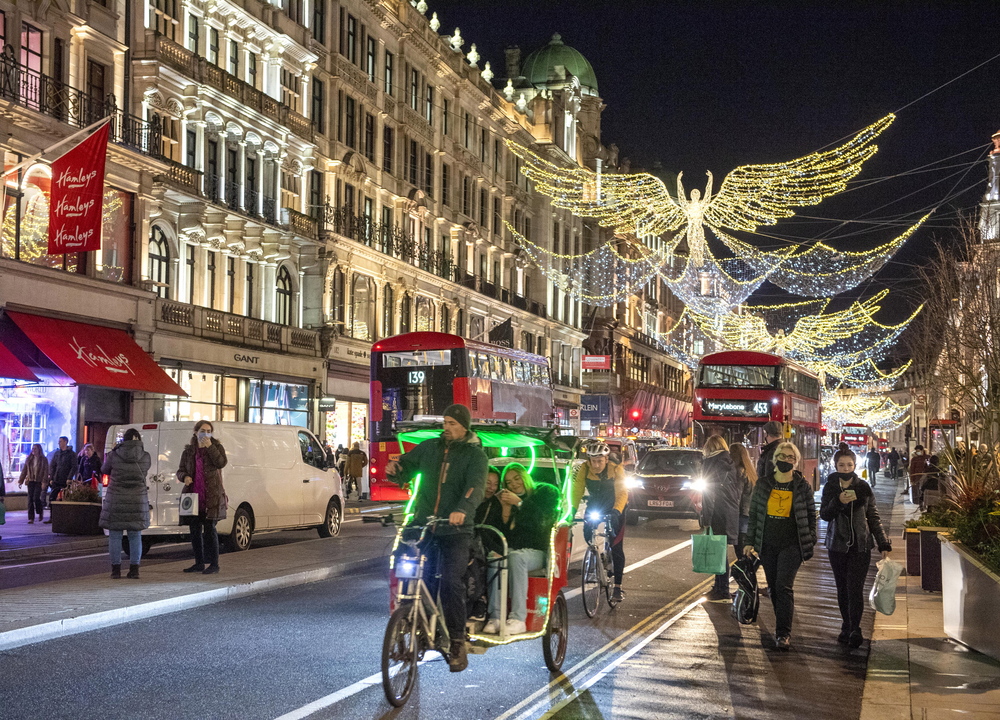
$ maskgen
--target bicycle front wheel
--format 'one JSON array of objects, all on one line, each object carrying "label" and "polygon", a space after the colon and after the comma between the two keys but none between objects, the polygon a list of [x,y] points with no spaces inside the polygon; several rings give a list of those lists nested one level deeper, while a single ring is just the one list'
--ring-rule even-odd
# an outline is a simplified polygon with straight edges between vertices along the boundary
[{"label": "bicycle front wheel", "polygon": [[416,679],[419,649],[417,636],[411,619],[412,605],[406,604],[398,607],[392,614],[386,629],[383,644],[381,665],[383,687],[387,701],[395,707],[402,707],[410,696]]},{"label": "bicycle front wheel", "polygon": [[581,579],[583,607],[586,614],[590,619],[594,617],[600,604],[601,584],[601,578],[599,565],[600,559],[592,547],[588,547],[583,560]]}]

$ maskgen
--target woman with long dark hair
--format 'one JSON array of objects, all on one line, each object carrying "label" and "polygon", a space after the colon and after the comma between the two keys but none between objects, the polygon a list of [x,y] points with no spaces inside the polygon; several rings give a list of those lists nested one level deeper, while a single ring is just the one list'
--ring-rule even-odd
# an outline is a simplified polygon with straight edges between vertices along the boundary
[{"label": "woman with long dark hair", "polygon": [[178,480],[184,483],[184,492],[198,494],[198,514],[189,518],[195,563],[183,572],[219,573],[219,543],[216,523],[226,517],[227,501],[223,485],[221,469],[228,463],[224,446],[213,437],[214,427],[210,421],[201,420],[196,423],[191,441],[184,449],[177,474]]},{"label": "woman with long dark hair", "polygon": [[825,542],[836,584],[839,608],[842,616],[842,626],[838,641],[854,648],[859,647],[863,641],[860,624],[864,608],[864,585],[870,565],[871,551],[875,545],[886,559],[892,549],[891,542],[887,537],[882,526],[871,486],[855,474],[856,456],[852,451],[838,451],[834,457],[836,471],[828,477],[821,499],[820,517],[828,523]]},{"label": "woman with long dark hair", "polygon": [[[702,525],[711,529],[714,534],[727,536],[727,543],[738,549],[740,530],[740,513],[742,502],[743,484],[730,455],[729,447],[723,437],[716,435],[707,439],[703,449],[702,473],[706,486],[702,494]],[[724,601],[730,599],[729,584],[730,574],[727,560],[726,571],[715,576],[715,582],[711,594],[715,600]]]}]

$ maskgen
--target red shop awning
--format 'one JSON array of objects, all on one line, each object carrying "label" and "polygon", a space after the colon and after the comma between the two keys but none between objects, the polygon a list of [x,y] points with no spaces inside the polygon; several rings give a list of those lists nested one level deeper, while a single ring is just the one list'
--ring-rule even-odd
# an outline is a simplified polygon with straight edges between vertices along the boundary
[{"label": "red shop awning", "polygon": [[187,396],[182,388],[140,348],[128,334],[117,329],[15,312],[5,312],[35,345],[61,370],[79,385],[88,385],[161,394]]},{"label": "red shop awning", "polygon": [[15,379],[37,382],[39,378],[19,360],[14,356],[8,348],[0,344],[0,378]]}]

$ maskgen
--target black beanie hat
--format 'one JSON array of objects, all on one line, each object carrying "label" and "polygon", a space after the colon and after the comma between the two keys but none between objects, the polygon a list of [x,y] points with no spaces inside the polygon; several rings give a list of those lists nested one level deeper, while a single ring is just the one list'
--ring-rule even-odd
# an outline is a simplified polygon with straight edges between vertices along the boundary
[{"label": "black beanie hat", "polygon": [[464,404],[452,404],[444,411],[443,416],[451,418],[458,422],[468,431],[471,427],[471,412]]}]

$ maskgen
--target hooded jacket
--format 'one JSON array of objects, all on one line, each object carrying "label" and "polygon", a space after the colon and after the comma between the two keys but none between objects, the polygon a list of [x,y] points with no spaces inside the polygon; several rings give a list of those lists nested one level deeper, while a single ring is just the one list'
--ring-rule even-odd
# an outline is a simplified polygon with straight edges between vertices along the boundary
[{"label": "hooded jacket", "polygon": [[728,452],[724,450],[705,458],[702,465],[702,474],[706,482],[706,488],[702,495],[702,525],[711,528],[714,534],[727,535],[731,544],[737,542],[740,534],[740,518],[743,493],[750,491],[749,482],[745,476],[740,476]]},{"label": "hooded jacket", "polygon": [[109,452],[101,468],[102,474],[108,474],[110,479],[99,520],[100,527],[112,530],[141,530],[149,527],[150,521],[149,505],[146,481],[146,476],[151,465],[149,453],[145,451],[141,440],[131,440],[122,443]]},{"label": "hooded jacket", "polygon": [[823,491],[820,508],[820,517],[828,523],[825,541],[825,547],[832,552],[870,552],[873,546],[872,538],[879,551],[892,551],[892,546],[883,529],[872,489],[869,484],[853,474],[851,483],[847,489],[854,489],[858,499],[846,504],[842,503],[839,498],[842,489],[838,475],[834,473],[829,476]]},{"label": "hooded jacket", "polygon": [[[794,471],[792,478],[792,516],[796,522],[799,548],[804,562],[812,557],[817,535],[817,524],[815,503],[811,486],[798,471]],[[752,545],[759,554],[763,543],[764,529],[767,518],[768,499],[776,483],[773,471],[767,475],[759,479],[754,488],[751,499],[748,530],[741,545]]]},{"label": "hooded jacket", "polygon": [[430,516],[446,518],[453,512],[465,513],[464,524],[458,528],[445,523],[437,526],[435,532],[441,536],[458,532],[472,534],[476,510],[483,499],[487,473],[487,457],[476,434],[469,430],[461,440],[447,442],[442,436],[424,441],[398,459],[402,470],[390,481],[400,485],[415,481],[412,490],[414,495],[411,524],[423,525]]}]

